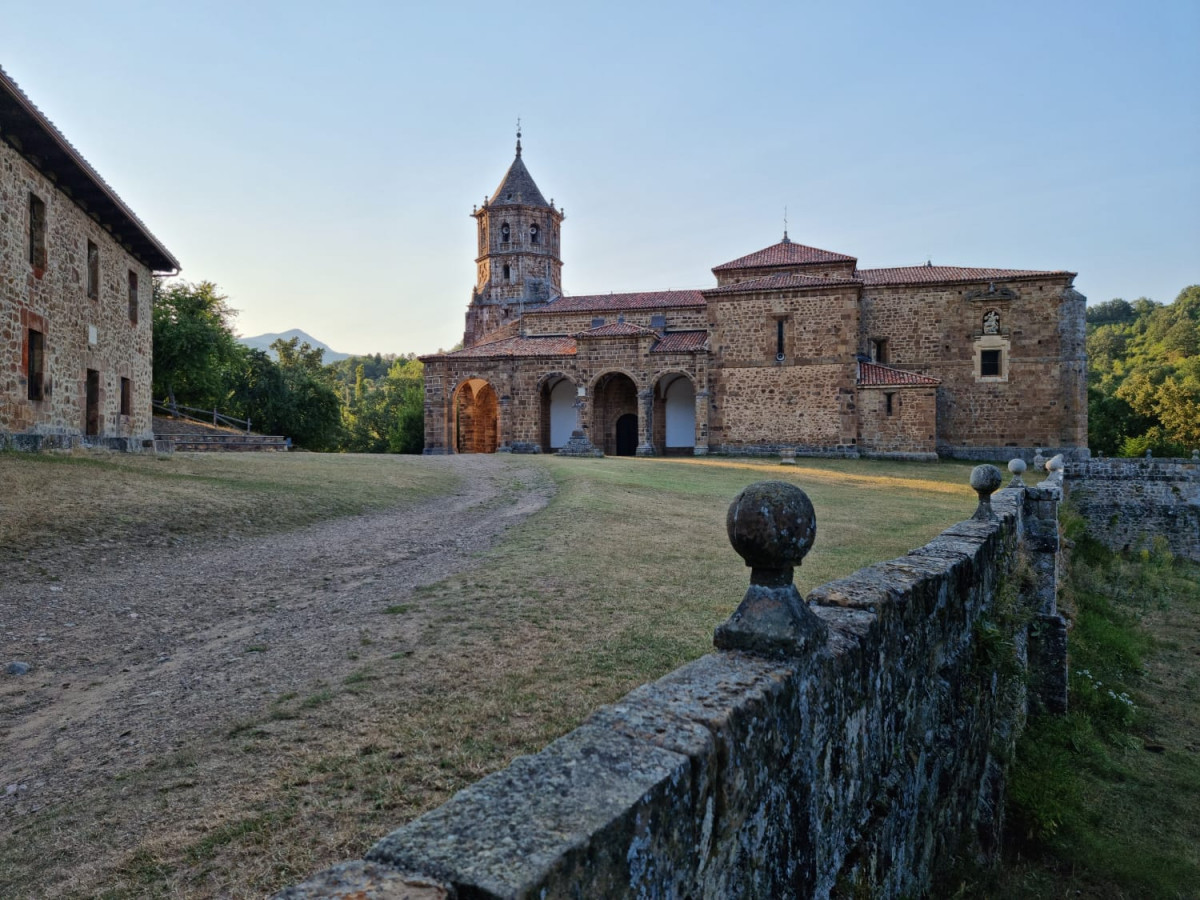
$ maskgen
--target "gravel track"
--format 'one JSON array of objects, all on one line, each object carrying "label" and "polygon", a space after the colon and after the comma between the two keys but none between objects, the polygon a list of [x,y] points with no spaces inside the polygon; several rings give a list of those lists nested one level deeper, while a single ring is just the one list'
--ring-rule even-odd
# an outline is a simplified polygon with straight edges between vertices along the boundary
[{"label": "gravel track", "polygon": [[405,640],[403,617],[380,615],[390,605],[403,602],[416,588],[465,569],[509,527],[546,505],[555,488],[546,470],[510,457],[461,456],[429,459],[428,464],[453,468],[463,479],[456,493],[414,506],[328,521],[290,533],[166,551],[91,547],[54,568],[53,579],[0,571],[0,663],[19,658],[33,666],[26,676],[0,676],[0,812],[5,835],[37,813],[88,793],[102,782],[142,768],[239,721],[263,715],[273,699],[288,691],[301,694],[346,675],[367,628],[393,642]]}]

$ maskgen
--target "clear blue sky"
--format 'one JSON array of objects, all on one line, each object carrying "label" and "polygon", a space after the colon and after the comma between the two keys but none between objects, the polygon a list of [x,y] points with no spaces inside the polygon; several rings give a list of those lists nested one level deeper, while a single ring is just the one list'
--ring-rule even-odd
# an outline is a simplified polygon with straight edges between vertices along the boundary
[{"label": "clear blue sky", "polygon": [[710,286],[712,266],[778,241],[786,204],[792,240],[858,256],[862,268],[923,263],[1073,270],[1090,301],[1147,296],[1165,303],[1200,277],[1200,2],[1027,2],[545,3],[79,2],[5,2],[0,21],[0,62],[183,263],[185,278],[214,280],[229,296],[244,335],[300,327],[343,352],[431,352],[459,340],[474,273],[473,205],[494,189],[512,159],[515,118],[523,119],[525,161],[544,194],[567,209],[563,233],[564,287],[571,294]]}]

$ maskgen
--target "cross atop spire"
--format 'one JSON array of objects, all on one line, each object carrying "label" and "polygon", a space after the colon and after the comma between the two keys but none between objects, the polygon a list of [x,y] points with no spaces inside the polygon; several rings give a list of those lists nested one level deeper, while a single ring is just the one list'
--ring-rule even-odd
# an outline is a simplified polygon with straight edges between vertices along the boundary
[{"label": "cross atop spire", "polygon": [[785,204],[784,211],[784,225],[782,243],[790,243],[788,235],[788,226],[787,207]]},{"label": "cross atop spire", "polygon": [[522,152],[521,141],[521,131],[520,116],[517,119],[516,140],[516,156],[520,157]]}]

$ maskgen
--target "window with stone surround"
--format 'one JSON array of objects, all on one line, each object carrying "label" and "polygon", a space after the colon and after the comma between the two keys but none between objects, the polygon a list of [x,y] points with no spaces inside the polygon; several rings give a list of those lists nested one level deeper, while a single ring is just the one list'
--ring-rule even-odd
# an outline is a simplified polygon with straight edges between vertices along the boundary
[{"label": "window with stone surround", "polygon": [[1007,382],[1009,374],[1009,363],[1010,341],[998,335],[984,334],[974,342],[974,373],[976,382]]},{"label": "window with stone surround", "polygon": [[47,265],[46,230],[46,214],[44,201],[32,192],[28,194],[29,228],[29,262],[36,270],[44,270]]},{"label": "window with stone surround", "polygon": [[99,299],[99,248],[95,243],[89,240],[87,244],[87,275],[86,294],[89,299],[95,300]]},{"label": "window with stone surround", "polygon": [[535,223],[530,225],[530,240],[531,244],[540,244],[540,237],[539,226]]},{"label": "window with stone surround", "polygon": [[885,399],[886,415],[890,417],[894,415],[894,392],[885,393]]},{"label": "window with stone surround", "polygon": [[776,319],[776,361],[782,361],[786,358],[785,337],[785,318],[781,317]]},{"label": "window with stone surround", "polygon": [[120,415],[124,416],[128,416],[132,415],[132,384],[130,378],[121,377],[120,382]]},{"label": "window with stone surround", "polygon": [[26,351],[28,399],[34,401],[44,400],[44,333],[31,328],[27,333]]},{"label": "window with stone surround", "polygon": [[139,314],[138,293],[138,277],[136,272],[129,270],[128,275],[128,312],[130,323],[137,326]]},{"label": "window with stone surround", "polygon": [[888,341],[884,338],[875,338],[870,341],[870,352],[871,360],[876,363],[885,364],[889,362],[888,347]]},{"label": "window with stone surround", "polygon": [[503,223],[501,226],[501,243],[510,243],[510,227],[508,223]]}]

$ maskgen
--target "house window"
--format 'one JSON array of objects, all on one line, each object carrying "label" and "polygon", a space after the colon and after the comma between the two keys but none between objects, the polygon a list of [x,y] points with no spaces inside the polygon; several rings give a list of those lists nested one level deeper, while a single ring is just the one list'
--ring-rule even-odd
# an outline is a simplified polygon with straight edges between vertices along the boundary
[{"label": "house window", "polygon": [[776,321],[777,328],[776,340],[777,348],[776,360],[781,361],[785,359],[784,319],[780,319]]},{"label": "house window", "polygon": [[45,270],[47,263],[46,236],[46,217],[44,200],[30,192],[29,197],[29,260],[34,269]]},{"label": "house window", "polygon": [[893,403],[894,393],[886,393],[885,397],[886,415],[890,417],[894,415],[894,401]]},{"label": "house window", "polygon": [[530,240],[531,244],[538,244],[540,241],[539,232],[539,228],[537,224],[532,224],[530,227]]},{"label": "house window", "polygon": [[132,384],[129,378],[122,377],[120,380],[120,413],[123,417],[132,415]]},{"label": "house window", "polygon": [[510,243],[510,226],[505,222],[501,227],[501,243]]},{"label": "house window", "polygon": [[33,329],[28,329],[26,346],[28,399],[35,401],[40,401],[44,399],[44,337],[43,333]]},{"label": "house window", "polygon": [[998,349],[992,349],[990,350],[982,350],[980,358],[980,371],[979,373],[981,377],[999,377],[1001,374],[1001,359],[1002,351]]},{"label": "house window", "polygon": [[870,351],[871,360],[876,363],[885,364],[889,361],[888,347],[888,343],[886,339],[872,339],[870,343]]},{"label": "house window", "polygon": [[128,273],[128,313],[131,324],[136,325],[138,322],[138,277],[136,272],[130,270]]},{"label": "house window", "polygon": [[88,299],[97,300],[99,296],[99,248],[95,243],[89,240],[87,244],[87,282],[86,289]]}]

